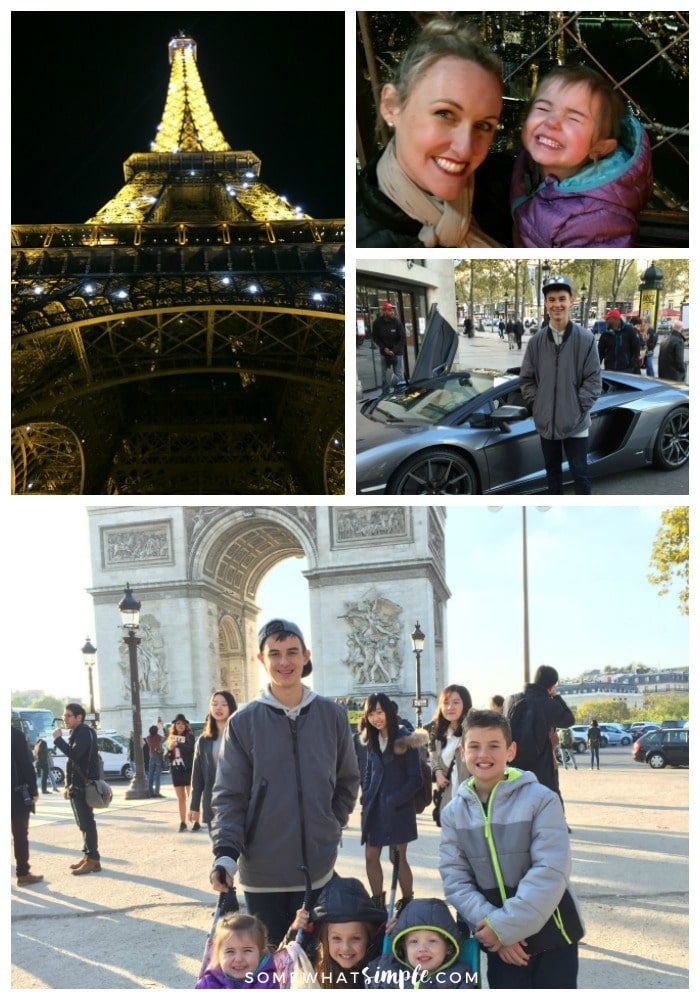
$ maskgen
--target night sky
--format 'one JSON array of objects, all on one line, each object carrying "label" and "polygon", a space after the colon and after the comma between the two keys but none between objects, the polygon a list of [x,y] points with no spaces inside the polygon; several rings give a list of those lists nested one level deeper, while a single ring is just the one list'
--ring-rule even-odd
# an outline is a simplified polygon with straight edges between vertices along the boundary
[{"label": "night sky", "polygon": [[169,77],[168,41],[182,29],[196,41],[198,70],[214,117],[233,150],[252,150],[262,161],[261,180],[315,218],[344,218],[344,13],[333,13],[22,13],[12,12],[12,172],[11,223],[80,223],[97,212],[124,184],[122,163],[132,152],[148,152],[164,108]]}]

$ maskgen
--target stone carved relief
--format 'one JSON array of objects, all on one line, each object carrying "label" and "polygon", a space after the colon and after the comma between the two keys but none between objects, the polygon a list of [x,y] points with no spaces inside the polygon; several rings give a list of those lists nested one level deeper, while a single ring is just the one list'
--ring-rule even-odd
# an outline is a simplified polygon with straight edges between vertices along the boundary
[{"label": "stone carved relief", "polygon": [[353,542],[364,539],[375,539],[379,537],[406,536],[408,526],[406,509],[399,507],[373,508],[339,508],[333,508],[336,529],[335,534],[336,541],[343,542]]},{"label": "stone carved relief", "polygon": [[357,603],[345,602],[345,614],[338,617],[346,619],[348,626],[347,648],[348,654],[343,662],[352,672],[355,686],[365,686],[371,684],[390,684],[398,681],[402,665],[399,647],[402,630],[400,618],[403,609],[397,604],[371,590]]},{"label": "stone carved relief", "polygon": [[186,529],[189,543],[193,541],[203,528],[207,526],[212,519],[216,514],[221,512],[222,507],[198,507],[196,508],[185,508]]},{"label": "stone carved relief", "polygon": [[[141,618],[138,634],[142,641],[137,648],[137,657],[139,677],[139,689],[143,694],[165,696],[168,689],[165,646],[160,624],[153,615],[146,615]],[[131,687],[130,682],[129,649],[123,641],[120,646],[120,664],[126,700],[130,700]]]},{"label": "stone carved relief", "polygon": [[172,551],[170,529],[170,523],[158,525],[148,525],[141,528],[120,528],[105,531],[104,540],[105,565],[129,563],[162,562],[170,559]]}]

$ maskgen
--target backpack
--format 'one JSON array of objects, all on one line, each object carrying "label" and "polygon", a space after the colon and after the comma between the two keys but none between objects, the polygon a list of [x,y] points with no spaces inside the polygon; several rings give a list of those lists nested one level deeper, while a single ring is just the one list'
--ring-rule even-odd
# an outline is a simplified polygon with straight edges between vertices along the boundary
[{"label": "backpack", "polygon": [[517,751],[512,765],[522,770],[537,772],[540,759],[545,746],[551,746],[546,721],[535,703],[527,697],[522,697],[513,704],[508,713],[508,717],[511,728],[512,738],[517,745]]},{"label": "backpack", "polygon": [[422,787],[415,795],[415,806],[416,814],[421,814],[427,807],[433,803],[432,784],[432,775],[425,751],[419,749],[422,780]]},{"label": "backpack", "polygon": [[569,748],[573,746],[573,738],[570,729],[566,728],[562,732],[561,742],[564,747]]}]

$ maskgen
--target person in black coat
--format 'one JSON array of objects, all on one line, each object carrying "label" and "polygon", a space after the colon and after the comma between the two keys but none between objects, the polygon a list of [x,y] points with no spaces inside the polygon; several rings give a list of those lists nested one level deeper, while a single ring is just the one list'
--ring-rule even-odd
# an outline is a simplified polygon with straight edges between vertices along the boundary
[{"label": "person in black coat", "polygon": [[31,751],[24,735],[17,727],[11,726],[11,826],[16,867],[17,886],[30,885],[43,881],[43,876],[31,874],[29,860],[29,845],[28,838],[30,814],[34,812],[38,794],[35,771]]},{"label": "person in black coat", "polygon": [[53,731],[54,746],[68,758],[66,770],[66,785],[76,823],[83,836],[83,858],[70,865],[73,875],[84,875],[101,871],[97,829],[93,809],[86,801],[85,792],[87,782],[99,778],[99,758],[95,731],[85,723],[85,708],[78,703],[67,703],[63,715],[64,726],[70,730],[69,742],[63,739],[61,727]]},{"label": "person in black coat", "polygon": [[683,337],[683,327],[681,321],[675,321],[670,332],[663,342],[660,348],[658,362],[660,379],[683,382],[686,376],[685,351],[685,341]]},{"label": "person in black coat", "polygon": [[368,748],[367,763],[362,792],[361,843],[365,844],[366,870],[374,905],[383,906],[383,872],[380,859],[383,846],[396,848],[399,857],[398,878],[403,897],[397,908],[397,912],[413,897],[413,877],[407,858],[407,843],[417,839],[415,796],[422,786],[419,748],[427,744],[429,735],[421,729],[411,733],[399,723],[396,710],[390,698],[382,693],[374,693],[366,699],[364,710],[365,729],[364,736]]}]

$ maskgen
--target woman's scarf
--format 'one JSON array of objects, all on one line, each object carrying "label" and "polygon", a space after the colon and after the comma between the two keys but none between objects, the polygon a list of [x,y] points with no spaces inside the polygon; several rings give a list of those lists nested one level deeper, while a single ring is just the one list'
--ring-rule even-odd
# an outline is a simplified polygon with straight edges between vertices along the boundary
[{"label": "woman's scarf", "polygon": [[393,137],[379,159],[377,166],[378,188],[408,216],[424,224],[418,234],[425,247],[496,247],[501,246],[482,232],[476,223],[471,221],[471,214],[474,189],[474,176],[470,175],[460,195],[452,201],[445,201],[427,193],[407,177],[399,165],[396,157],[395,142]]}]

